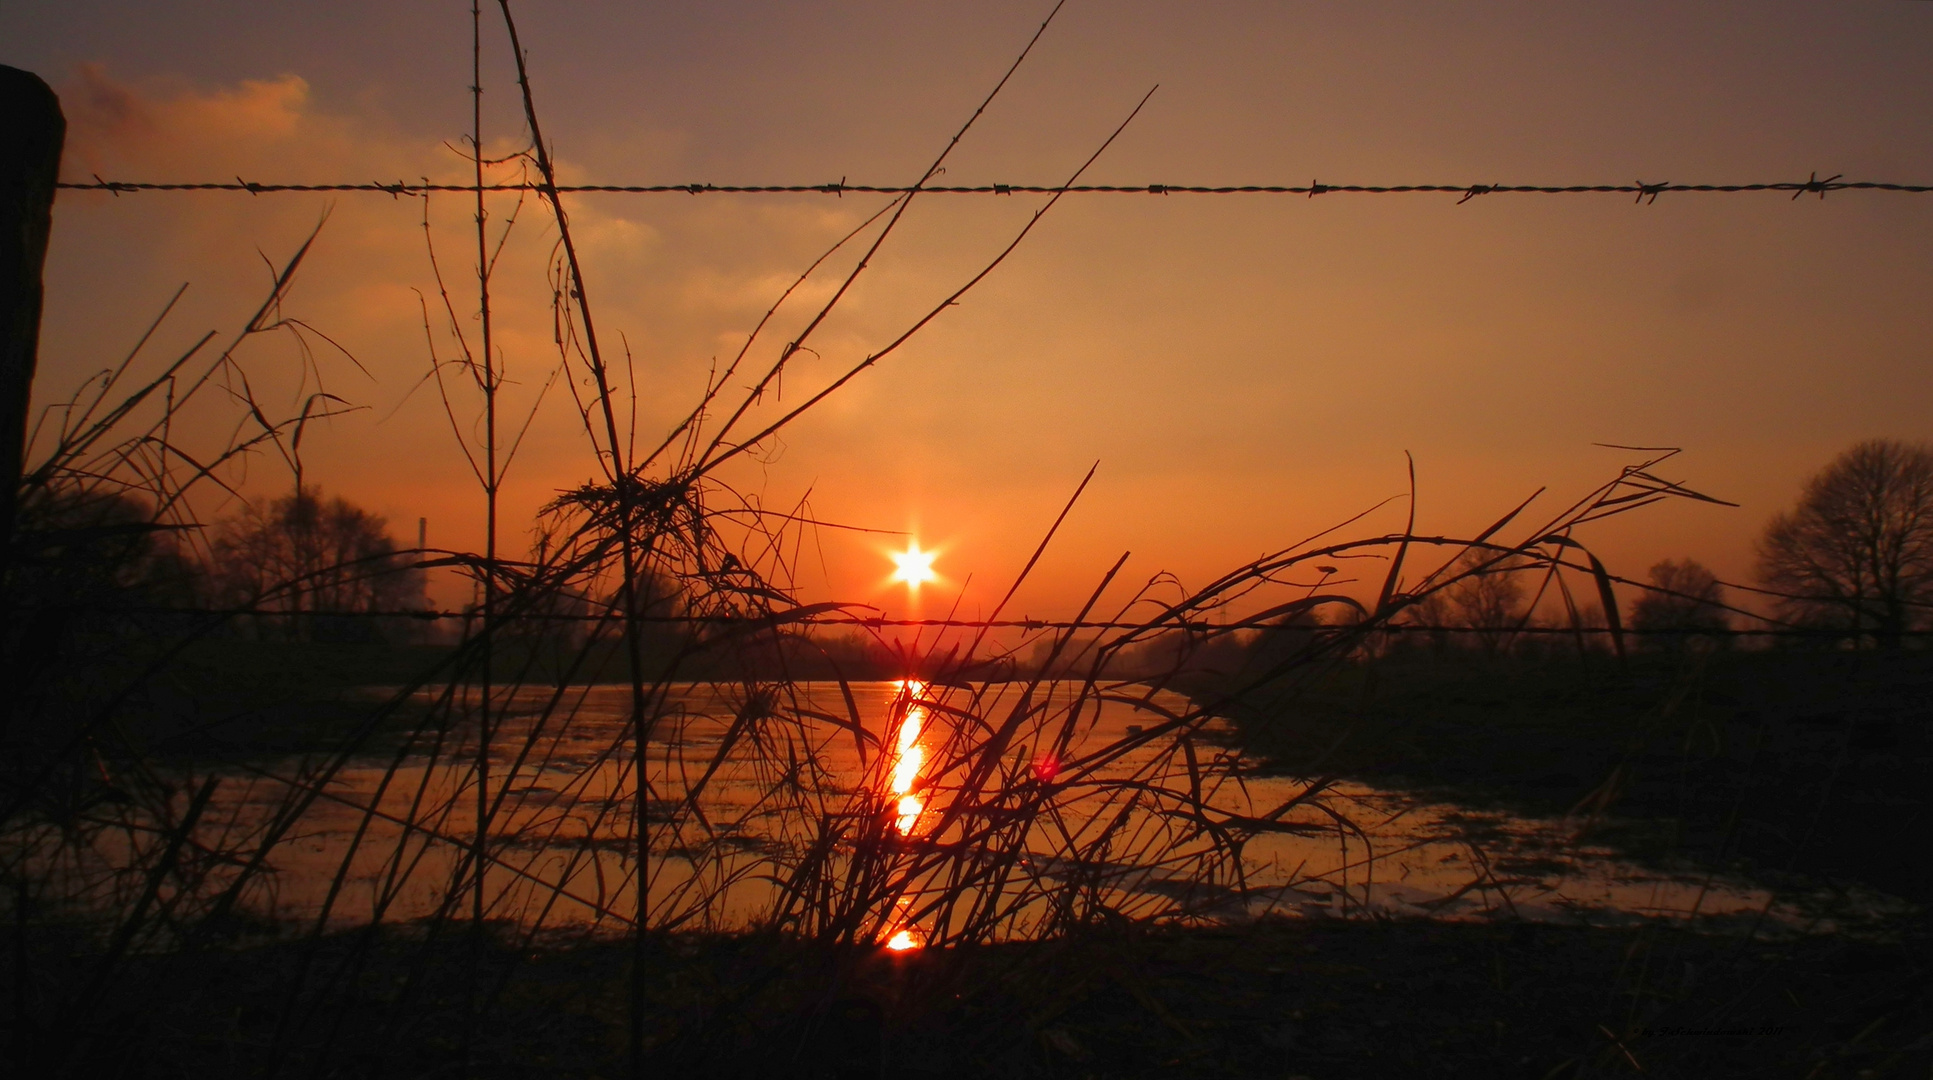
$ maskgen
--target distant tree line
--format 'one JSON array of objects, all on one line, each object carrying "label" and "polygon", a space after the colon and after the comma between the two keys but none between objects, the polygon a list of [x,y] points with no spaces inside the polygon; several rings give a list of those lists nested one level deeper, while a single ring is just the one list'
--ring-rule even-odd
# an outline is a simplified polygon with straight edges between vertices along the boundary
[{"label": "distant tree line", "polygon": [[39,610],[68,612],[72,618],[96,611],[138,625],[177,623],[197,609],[247,609],[255,614],[227,621],[227,631],[256,637],[295,640],[364,640],[382,632],[367,612],[417,610],[424,606],[424,576],[415,557],[390,537],[384,520],[339,497],[326,498],[315,488],[246,507],[206,528],[160,523],[142,498],[121,492],[42,489],[22,504],[22,533],[28,552],[9,579],[10,591],[39,594]]},{"label": "distant tree line", "polygon": [[352,641],[380,638],[385,627],[366,613],[410,610],[424,608],[424,574],[388,533],[386,521],[339,496],[325,498],[318,488],[308,487],[261,505],[251,505],[214,527],[202,593],[213,607],[255,609],[247,624],[257,637],[297,640]]},{"label": "distant tree line", "polygon": [[[1933,447],[1875,438],[1849,448],[1808,481],[1795,507],[1772,517],[1757,543],[1756,579],[1773,628],[1800,631],[1790,640],[1816,647],[1875,647],[1891,650],[1915,643],[1912,634],[1933,628]],[[1495,654],[1541,648],[1520,633],[1527,628],[1565,625],[1534,610],[1525,565],[1472,553],[1464,555],[1453,583],[1415,603],[1404,620],[1412,625],[1445,628],[1430,634],[1433,650]],[[1735,620],[1734,600],[1712,572],[1693,558],[1661,560],[1649,569],[1649,589],[1636,597],[1623,621],[1638,648],[1663,651],[1730,647]]]},{"label": "distant tree line", "polygon": [[[1933,447],[1876,438],[1848,448],[1808,481],[1795,507],[1772,517],[1757,543],[1756,600],[1732,596],[1711,570],[1694,558],[1664,559],[1648,568],[1648,585],[1620,615],[1629,649],[1667,653],[1733,648],[1738,628],[1770,628],[1767,640],[1779,647],[1896,649],[1927,644],[1919,634],[1933,629]],[[1473,549],[1445,568],[1446,585],[1417,598],[1395,622],[1383,648],[1387,652],[1469,658],[1530,657],[1611,649],[1603,614],[1543,586],[1544,564]],[[1123,651],[1109,666],[1119,676],[1163,672],[1237,673],[1305,647],[1317,621],[1305,614],[1283,625],[1221,636],[1173,632]],[[1077,670],[1075,647],[1053,662],[1044,643],[1024,668]],[[1763,618],[1743,613],[1742,604],[1766,612]],[[1558,630],[1585,630],[1574,639]]]},{"label": "distant tree line", "polygon": [[[21,507],[32,545],[10,588],[59,595],[73,609],[120,605],[248,610],[223,632],[272,641],[411,641],[422,624],[408,617],[375,618],[368,613],[417,610],[426,605],[421,559],[390,536],[385,520],[341,497],[308,488],[245,507],[204,530],[202,543],[191,543],[189,529],[158,525],[136,497],[109,493],[41,491]],[[1876,438],[1848,448],[1808,481],[1795,507],[1772,517],[1757,544],[1757,582],[1773,625],[1813,632],[1808,641],[1822,646],[1901,648],[1933,626],[1933,447]],[[1528,561],[1471,551],[1449,569],[1451,583],[1418,599],[1397,623],[1415,628],[1392,646],[1401,650],[1494,657],[1577,647],[1543,632],[1589,616],[1542,610]],[[1662,560],[1649,569],[1649,589],[1635,598],[1622,618],[1635,648],[1665,651],[1730,647],[1735,601],[1704,564],[1687,558]],[[1305,645],[1319,622],[1307,613],[1286,623],[1240,634],[1167,633],[1117,652],[1108,668],[1123,676],[1191,671],[1233,672]],[[740,652],[741,661],[806,677],[894,678],[937,663],[875,636],[792,630]],[[587,595],[559,594],[529,607],[536,615],[504,630],[505,641],[556,654],[560,666],[590,631],[585,616],[601,607]],[[1042,671],[1061,676],[1091,664],[1093,640],[1045,641],[988,676]],[[643,589],[654,616],[682,613],[678,582],[653,577]],[[654,629],[652,652],[671,652],[675,631]],[[1598,633],[1584,647],[1608,648]]]}]

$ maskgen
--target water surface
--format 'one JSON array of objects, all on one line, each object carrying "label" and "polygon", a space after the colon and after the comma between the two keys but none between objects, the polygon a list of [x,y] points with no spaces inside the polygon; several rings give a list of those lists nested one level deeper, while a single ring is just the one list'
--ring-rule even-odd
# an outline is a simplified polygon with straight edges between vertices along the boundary
[{"label": "water surface", "polygon": [[[1902,908],[1885,897],[1787,896],[1738,877],[1689,867],[1678,873],[1643,867],[1576,838],[1576,824],[1482,812],[1362,784],[1344,782],[1279,818],[1287,830],[1259,835],[1244,846],[1239,865],[1205,883],[1197,865],[1115,857],[1072,859],[1051,844],[1030,852],[1026,869],[1043,882],[1095,874],[1121,912],[1235,919],[1271,914],[1328,917],[1516,918],[1601,925],[1664,918],[1751,924],[1769,930],[1839,931]],[[770,878],[812,842],[815,823],[850,810],[891,766],[893,732],[904,711],[903,683],[852,683],[850,701],[836,684],[794,685],[789,699],[761,704],[791,718],[785,725],[741,724],[733,746],[724,743],[748,705],[740,691],[687,683],[668,688],[647,751],[653,923],[728,930],[768,914],[775,894]],[[359,754],[322,783],[314,760],[284,758],[240,768],[218,796],[229,829],[259,829],[304,787],[318,793],[270,859],[274,873],[249,901],[264,916],[344,925],[470,911],[468,889],[452,890],[476,844],[478,711],[472,702],[442,733],[424,732],[405,749]],[[491,809],[485,915],[532,924],[620,928],[636,915],[633,755],[628,687],[594,686],[515,693],[495,706],[486,792]],[[932,709],[920,738],[935,759],[944,745],[972,741],[973,717],[1009,714],[1022,693],[1019,685],[927,690]],[[1067,760],[1152,728],[1189,704],[1173,693],[1156,692],[1141,706],[1118,700],[1083,708]],[[1307,790],[1301,780],[1224,771],[1209,760],[1203,791],[1215,808],[1260,815]],[[1126,850],[1145,853],[1159,823],[1139,811],[1120,831]],[[1154,744],[1122,753],[1096,776],[1131,776],[1161,751]],[[1060,685],[1028,702],[1046,715],[1071,704],[1078,688]],[[923,796],[930,822],[948,796],[942,777]],[[1017,768],[1042,751],[1039,740],[1011,748]],[[694,813],[674,812],[695,788]],[[1075,834],[1097,822],[1059,822]]]}]

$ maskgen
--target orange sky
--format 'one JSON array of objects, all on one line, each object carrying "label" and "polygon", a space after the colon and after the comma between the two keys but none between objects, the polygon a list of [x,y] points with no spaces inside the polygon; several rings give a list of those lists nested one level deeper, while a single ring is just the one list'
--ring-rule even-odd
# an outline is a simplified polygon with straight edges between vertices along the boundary
[{"label": "orange sky", "polygon": [[[1404,490],[1404,451],[1416,455],[1421,529],[1477,529],[1539,485],[1568,496],[1610,475],[1625,457],[1593,442],[1685,446],[1672,475],[1743,506],[1665,506],[1590,537],[1613,568],[1636,575],[1658,557],[1693,555],[1734,579],[1749,575],[1752,537],[1815,468],[1857,438],[1933,438],[1933,196],[1838,193],[1826,199],[1672,194],[1644,207],[1617,196],[1069,197],[967,302],[728,478],[775,506],[810,497],[826,520],[917,532],[944,578],[921,593],[930,608],[973,575],[964,611],[992,604],[1092,462],[1100,472],[1018,607],[1032,616],[1066,614],[1124,549],[1134,581],[1166,568],[1194,583]],[[1927,183],[1933,169],[1933,4],[1161,5],[1074,0],[953,160],[948,182],[1053,183],[1086,156],[1151,85],[1162,89],[1090,176],[1105,183],[1734,182],[1830,175]],[[743,4],[700,7],[572,3],[520,8],[539,98],[565,179],[586,182],[910,182],[972,109],[1046,12],[1044,4]],[[463,177],[454,145],[468,126],[468,5],[443,1],[405,5],[14,3],[0,11],[0,61],[40,72],[64,95],[71,177],[304,181]],[[162,345],[237,325],[266,280],[262,257],[283,258],[326,209],[332,215],[288,309],[353,351],[370,374],[323,354],[328,389],[368,408],[307,436],[308,475],[446,546],[479,544],[482,504],[432,392],[417,291],[431,292],[419,201],[381,196],[67,195],[57,205],[42,360],[43,401],[117,359],[179,282],[193,284]],[[641,433],[662,429],[795,273],[880,204],[878,197],[645,195],[582,197],[574,214],[607,347],[628,340],[639,376]],[[785,383],[785,406],[889,337],[997,252],[1040,199],[928,196]],[[553,238],[534,209],[513,237],[497,280],[510,416],[520,418],[556,361],[542,261]],[[537,504],[594,469],[562,393],[541,407],[505,490],[513,547]],[[807,594],[907,607],[880,539],[820,532],[799,575]],[[487,139],[508,151],[520,135],[500,31],[486,36]],[[460,196],[431,204],[438,254],[454,284],[472,265]],[[270,396],[295,399],[294,353],[266,342],[251,357]],[[262,492],[287,480],[263,459],[246,479]]]}]

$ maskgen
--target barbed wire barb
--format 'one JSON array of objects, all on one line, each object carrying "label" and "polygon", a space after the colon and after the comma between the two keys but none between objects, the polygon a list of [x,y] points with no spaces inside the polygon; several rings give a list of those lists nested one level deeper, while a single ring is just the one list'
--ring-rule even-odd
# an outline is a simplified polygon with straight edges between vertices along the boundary
[{"label": "barbed wire barb", "polygon": [[1842,179],[1843,174],[1836,174],[1824,181],[1818,180],[1816,170],[1810,174],[1809,178],[1800,190],[1794,192],[1792,199],[1795,201],[1803,194],[1816,191],[1822,201],[1827,190],[1831,189],[1834,182]]}]

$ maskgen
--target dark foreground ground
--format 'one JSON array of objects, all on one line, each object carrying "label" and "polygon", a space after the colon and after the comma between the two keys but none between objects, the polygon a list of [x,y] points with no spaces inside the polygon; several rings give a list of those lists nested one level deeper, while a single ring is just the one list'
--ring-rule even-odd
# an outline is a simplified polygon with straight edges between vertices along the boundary
[{"label": "dark foreground ground", "polygon": [[[1510,925],[1275,920],[1237,930],[1115,930],[1049,943],[892,955],[874,948],[841,952],[768,941],[692,938],[648,943],[648,1076],[1379,1077],[1926,1077],[1933,1062],[1933,951],[1919,938],[1881,946],[1822,939],[1766,942],[1693,935],[1661,926],[1616,930]],[[229,1077],[264,1074],[303,1077],[614,1077],[627,1075],[629,945],[558,945],[533,953],[492,940],[473,961],[468,930],[449,927],[432,941],[419,932],[229,949],[147,959],[83,1016],[25,1032],[10,1000],[7,1057],[23,1076]],[[25,988],[30,1016],[49,986]],[[290,1000],[299,972],[308,991]]]}]

